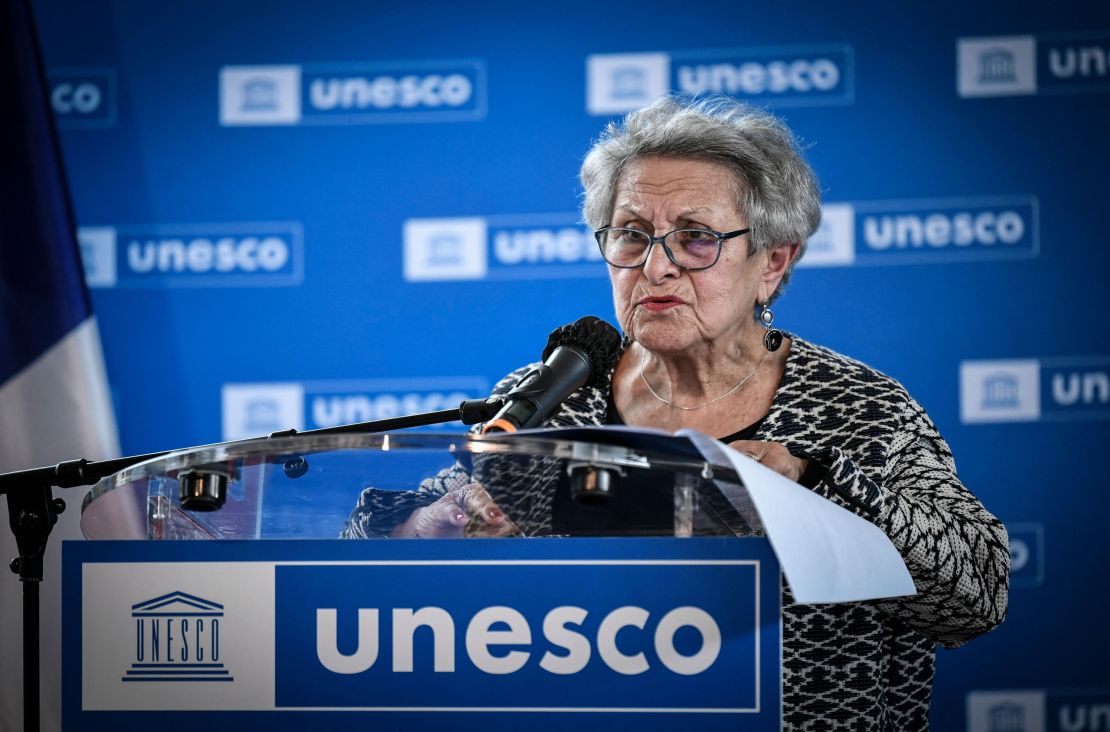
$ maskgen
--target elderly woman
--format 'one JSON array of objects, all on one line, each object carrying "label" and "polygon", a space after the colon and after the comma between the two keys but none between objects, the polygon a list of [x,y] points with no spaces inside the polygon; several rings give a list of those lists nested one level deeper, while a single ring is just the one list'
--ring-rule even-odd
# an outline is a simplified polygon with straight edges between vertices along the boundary
[{"label": "elderly woman", "polygon": [[[783,607],[783,729],[926,730],[936,645],[955,647],[1001,623],[1007,604],[1009,556],[1006,530],[959,481],[949,449],[919,404],[896,381],[856,361],[773,328],[772,306],[820,219],[818,185],[789,131],[772,116],[726,99],[689,103],[666,97],[611,126],[583,163],[584,211],[608,264],[617,318],[626,338],[608,388],[585,387],[567,399],[548,425],[622,424],[670,429],[690,427],[712,435],[881,527],[901,551],[919,592],[906,600],[813,606],[795,604],[786,592]],[[397,533],[430,532],[462,520],[456,493],[409,514],[452,486],[449,478],[408,507]],[[356,508],[348,534],[366,535],[366,521]],[[495,393],[509,390],[522,371],[500,382]],[[485,506],[490,522],[503,520],[494,508]]]}]

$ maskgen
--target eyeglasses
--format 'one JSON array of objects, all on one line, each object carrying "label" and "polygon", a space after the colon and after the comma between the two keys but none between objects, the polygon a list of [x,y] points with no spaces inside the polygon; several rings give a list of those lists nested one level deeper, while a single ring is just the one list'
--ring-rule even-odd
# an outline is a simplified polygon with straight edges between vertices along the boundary
[{"label": "eyeglasses", "polygon": [[620,268],[638,268],[646,262],[652,246],[657,242],[661,244],[669,260],[681,269],[692,271],[708,269],[718,262],[724,240],[750,233],[751,229],[747,228],[724,233],[705,229],[678,229],[656,237],[640,229],[617,227],[603,227],[594,233],[604,258],[608,264]]}]

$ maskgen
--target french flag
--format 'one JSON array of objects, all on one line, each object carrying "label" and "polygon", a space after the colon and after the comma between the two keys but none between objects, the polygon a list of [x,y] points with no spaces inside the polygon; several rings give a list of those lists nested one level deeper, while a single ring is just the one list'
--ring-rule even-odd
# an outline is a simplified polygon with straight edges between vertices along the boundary
[{"label": "french flag", "polygon": [[[24,0],[5,0],[0,3],[0,175],[0,473],[35,467],[81,457],[93,460],[119,456],[118,438],[97,326],[85,282],[72,209],[29,4]],[[79,517],[83,490],[54,491],[69,504],[51,535],[45,558],[41,603],[42,729],[60,729],[60,559],[62,538],[80,538]],[[22,729],[21,590],[17,577],[4,571],[0,578],[0,729]],[[0,569],[18,554],[8,524],[7,501],[0,501]]]}]

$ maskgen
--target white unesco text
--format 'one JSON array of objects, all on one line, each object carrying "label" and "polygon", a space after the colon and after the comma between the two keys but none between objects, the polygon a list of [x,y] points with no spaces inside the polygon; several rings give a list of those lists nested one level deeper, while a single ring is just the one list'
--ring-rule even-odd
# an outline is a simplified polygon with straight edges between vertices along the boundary
[{"label": "white unesco text", "polygon": [[866,215],[863,222],[863,237],[868,247],[875,250],[922,248],[926,246],[937,248],[953,246],[1012,244],[1020,242],[1025,235],[1026,227],[1022,216],[1012,209],[999,212],[983,211],[978,213],[962,212],[953,214],[935,213],[925,215],[909,214],[883,215]]},{"label": "white unesco text", "polygon": [[1110,704],[1104,703],[1064,703],[1059,707],[1058,720],[1059,729],[1065,732],[1098,732],[1110,729]]},{"label": "white unesco text", "polygon": [[433,74],[425,76],[407,75],[399,78],[383,75],[372,79],[360,76],[341,78],[315,79],[310,82],[309,89],[310,104],[314,109],[323,110],[380,109],[448,106],[457,107],[470,102],[473,92],[473,85],[466,76],[460,74],[438,75]]},{"label": "white unesco text", "polygon": [[[684,675],[701,674],[713,665],[721,651],[721,633],[718,624],[706,611],[690,605],[671,610],[660,618],[653,632],[654,651],[660,662],[673,673]],[[529,623],[521,613],[511,607],[493,606],[481,609],[466,623],[465,646],[470,663],[487,674],[511,674],[523,668],[533,656],[530,651],[518,650],[495,654],[490,651],[492,645],[531,645],[533,634]],[[391,613],[392,649],[391,669],[396,673],[414,672],[413,637],[418,627],[430,628],[433,635],[432,669],[439,674],[455,672],[455,621],[445,609],[438,607],[394,608]],[[338,609],[320,608],[316,611],[317,658],[326,669],[338,674],[360,674],[372,668],[379,658],[379,609],[358,608],[358,642],[353,654],[343,654],[337,648]],[[542,625],[543,638],[566,654],[543,653],[538,666],[551,674],[566,675],[579,673],[588,665],[594,648],[587,636],[571,628],[583,624],[589,612],[581,607],[559,606],[546,613]],[[610,611],[601,621],[595,638],[598,656],[610,670],[623,675],[637,675],[648,671],[651,665],[644,653],[626,654],[617,647],[617,634],[627,627],[645,631],[651,616],[647,610],[634,606],[623,606]],[[683,655],[675,648],[674,637],[680,628],[693,627],[701,636],[701,648],[691,655]]]},{"label": "white unesco text", "polygon": [[839,67],[830,59],[821,58],[813,60],[775,61],[764,63],[751,61],[736,65],[729,63],[690,65],[680,66],[678,70],[678,87],[683,92],[692,94],[708,92],[734,95],[738,94],[753,95],[766,93],[779,94],[790,92],[830,91],[840,83],[841,75]]},{"label": "white unesco text", "polygon": [[1055,403],[1062,406],[1087,405],[1103,405],[1110,404],[1110,372],[1100,370],[1093,371],[1062,373],[1055,373],[1052,377],[1052,396]]},{"label": "white unesco text", "polygon": [[98,85],[88,82],[74,84],[62,82],[56,85],[51,92],[51,104],[55,111],[61,114],[77,113],[82,114],[89,114],[97,110],[101,105],[103,95]]},{"label": "white unesco text", "polygon": [[140,241],[132,240],[127,243],[127,264],[131,271],[142,274],[154,272],[165,273],[256,272],[274,272],[283,268],[291,257],[289,244],[280,237],[249,237],[222,237],[215,240],[203,237],[187,240],[176,238]]},{"label": "white unesco text", "polygon": [[1053,76],[1060,79],[1071,79],[1075,77],[1088,78],[1094,77],[1099,78],[1110,75],[1110,50],[1097,46],[1070,47],[1062,49],[1058,48],[1051,48],[1048,54],[1048,66]]},{"label": "white unesco text", "polygon": [[392,418],[412,414],[456,408],[472,396],[460,391],[450,392],[437,392],[369,395],[365,394],[315,396],[311,398],[311,413],[313,424],[318,427],[327,427],[350,423]]},{"label": "white unesco text", "polygon": [[580,228],[569,227],[557,229],[525,229],[496,232],[493,237],[493,247],[496,260],[501,263],[509,265],[564,262],[565,263],[602,260],[600,250],[592,234]]}]

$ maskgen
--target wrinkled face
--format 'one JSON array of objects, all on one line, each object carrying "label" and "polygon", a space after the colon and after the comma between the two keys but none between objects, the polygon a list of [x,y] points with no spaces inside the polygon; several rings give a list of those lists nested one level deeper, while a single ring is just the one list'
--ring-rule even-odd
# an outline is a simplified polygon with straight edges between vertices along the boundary
[{"label": "wrinkled face", "polygon": [[[704,344],[713,347],[740,340],[749,328],[756,327],[752,316],[754,304],[770,293],[764,278],[766,251],[748,258],[748,234],[725,240],[719,261],[709,269],[693,272],[680,269],[670,261],[660,244],[653,245],[646,263],[638,269],[609,268],[617,317],[626,334],[649,350],[661,354],[697,353]],[[624,168],[616,188],[611,226],[641,228],[655,237],[678,228],[701,228],[726,233],[749,225],[736,206],[738,180],[722,163],[692,158],[647,157],[634,160]]]}]

